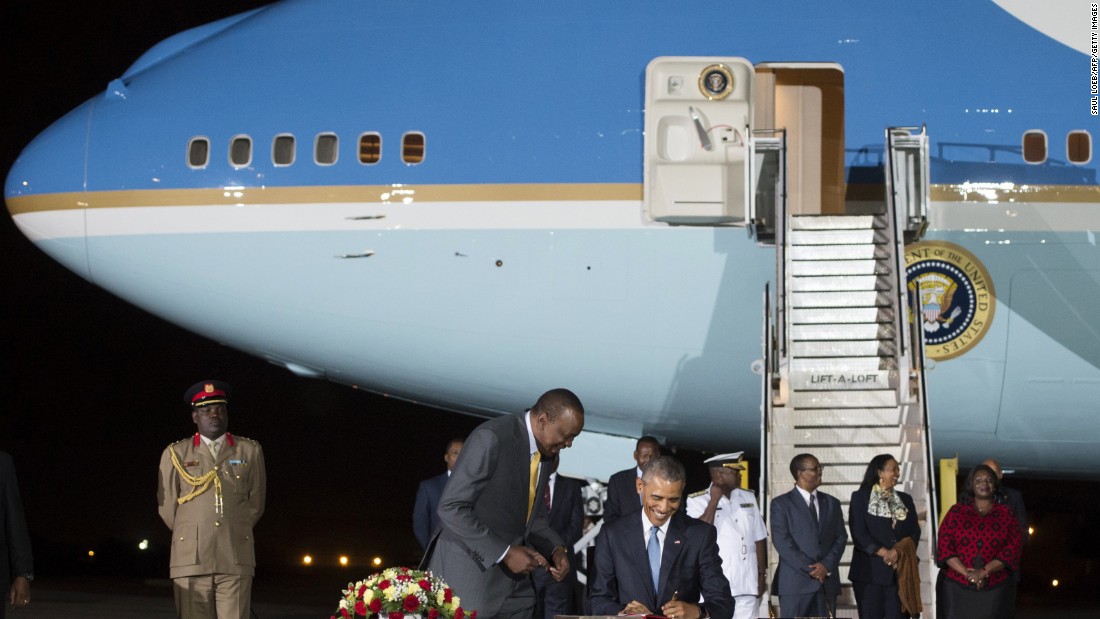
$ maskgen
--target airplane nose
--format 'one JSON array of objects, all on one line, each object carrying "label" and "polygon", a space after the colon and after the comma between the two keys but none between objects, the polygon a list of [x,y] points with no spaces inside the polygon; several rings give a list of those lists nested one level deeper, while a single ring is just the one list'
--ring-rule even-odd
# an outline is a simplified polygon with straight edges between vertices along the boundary
[{"label": "airplane nose", "polygon": [[26,146],[11,168],[6,179],[4,197],[9,212],[21,232],[45,253],[86,279],[91,279],[87,254],[85,220],[86,188],[85,167],[88,131],[95,103],[89,101],[55,122]]}]

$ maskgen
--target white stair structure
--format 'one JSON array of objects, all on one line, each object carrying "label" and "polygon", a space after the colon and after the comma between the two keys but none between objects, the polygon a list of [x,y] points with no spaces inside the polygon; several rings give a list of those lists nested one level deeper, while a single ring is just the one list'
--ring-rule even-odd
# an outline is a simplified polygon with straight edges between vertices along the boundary
[{"label": "white stair structure", "polygon": [[[775,325],[766,311],[762,443],[765,502],[793,488],[788,464],[797,453],[813,453],[825,467],[821,490],[838,498],[846,515],[851,494],[858,488],[867,465],[874,455],[890,453],[902,464],[899,488],[913,496],[923,531],[918,549],[925,617],[934,617],[934,484],[923,383],[923,351],[921,334],[911,332],[904,266],[901,253],[906,236],[920,234],[927,197],[927,152],[924,131],[914,134],[910,128],[887,130],[887,186],[886,213],[875,215],[810,215],[777,217],[776,243],[778,268]],[[843,588],[838,600],[832,601],[838,617],[856,617],[855,601],[847,577],[852,550],[850,538],[839,570]],[[769,578],[773,578],[778,559],[773,547],[769,555]]]}]

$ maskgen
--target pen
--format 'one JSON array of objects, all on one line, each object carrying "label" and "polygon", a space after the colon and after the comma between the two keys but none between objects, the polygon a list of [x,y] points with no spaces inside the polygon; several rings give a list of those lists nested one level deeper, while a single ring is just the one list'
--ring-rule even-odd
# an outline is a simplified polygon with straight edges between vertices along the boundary
[{"label": "pen", "polygon": [[670,602],[674,602],[677,601],[678,593],[678,589],[676,592],[675,590],[671,597]]}]

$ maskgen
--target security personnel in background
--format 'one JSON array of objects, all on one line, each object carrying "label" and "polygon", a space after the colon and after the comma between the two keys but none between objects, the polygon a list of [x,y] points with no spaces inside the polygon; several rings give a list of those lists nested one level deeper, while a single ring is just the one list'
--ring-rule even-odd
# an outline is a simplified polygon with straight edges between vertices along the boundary
[{"label": "security personnel in background", "polygon": [[164,451],[160,460],[158,486],[158,512],[172,533],[170,569],[178,617],[185,619],[197,618],[246,619],[250,616],[251,589],[255,566],[253,528],[263,513],[265,505],[266,477],[262,449],[256,441],[227,433],[230,386],[222,381],[208,380],[196,384],[186,391],[185,398],[198,431],[193,436],[170,445]]},{"label": "security personnel in background", "polygon": [[744,468],[741,452],[717,455],[705,461],[709,468],[711,479],[710,488],[689,495],[687,502],[687,514],[715,526],[723,572],[729,582],[735,602],[734,619],[746,619],[758,616],[757,610],[765,585],[767,532],[754,493],[741,488],[741,473]]}]

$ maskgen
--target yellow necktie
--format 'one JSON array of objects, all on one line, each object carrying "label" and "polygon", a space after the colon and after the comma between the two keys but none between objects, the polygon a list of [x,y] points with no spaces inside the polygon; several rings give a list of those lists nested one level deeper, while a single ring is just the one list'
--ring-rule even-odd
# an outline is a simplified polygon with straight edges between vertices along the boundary
[{"label": "yellow necktie", "polygon": [[530,478],[529,497],[527,515],[527,519],[530,520],[534,503],[535,494],[538,478],[538,469],[541,456],[540,452],[536,450],[532,457],[530,465]]}]

